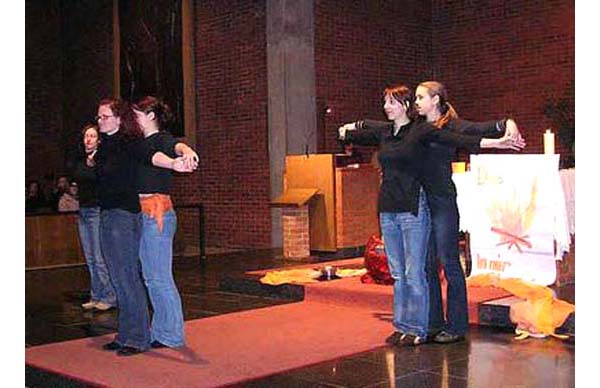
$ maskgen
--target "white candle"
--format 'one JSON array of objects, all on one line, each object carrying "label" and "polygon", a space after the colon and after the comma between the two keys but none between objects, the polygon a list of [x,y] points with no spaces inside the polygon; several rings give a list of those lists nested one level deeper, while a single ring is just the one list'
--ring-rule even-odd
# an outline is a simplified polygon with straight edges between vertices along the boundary
[{"label": "white candle", "polygon": [[550,129],[547,129],[543,136],[544,148],[544,154],[554,154],[555,152],[555,137],[554,133],[552,133]]}]

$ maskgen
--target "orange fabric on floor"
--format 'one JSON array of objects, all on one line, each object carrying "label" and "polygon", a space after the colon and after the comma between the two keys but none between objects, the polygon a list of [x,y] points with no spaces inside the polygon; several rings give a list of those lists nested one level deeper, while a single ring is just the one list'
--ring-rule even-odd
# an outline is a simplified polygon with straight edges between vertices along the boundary
[{"label": "orange fabric on floor", "polygon": [[520,279],[512,278],[501,279],[496,275],[487,274],[483,275],[479,275],[468,278],[467,282],[469,286],[489,286],[491,285],[502,288],[517,297],[525,301],[513,304],[510,309],[510,317],[512,322],[517,324],[518,329],[525,330],[533,334],[554,335],[556,328],[560,327],[575,309],[573,304],[555,298],[553,292],[550,288],[526,282]]}]

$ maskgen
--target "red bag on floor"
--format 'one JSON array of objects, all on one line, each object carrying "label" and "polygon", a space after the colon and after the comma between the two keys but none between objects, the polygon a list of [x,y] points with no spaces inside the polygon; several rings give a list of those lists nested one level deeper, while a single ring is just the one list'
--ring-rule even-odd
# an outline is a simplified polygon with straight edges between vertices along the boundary
[{"label": "red bag on floor", "polygon": [[364,261],[366,270],[368,272],[361,277],[361,283],[372,283],[390,285],[394,283],[394,280],[391,276],[387,261],[387,257],[384,248],[384,242],[379,238],[375,236],[371,236],[367,243],[365,248]]}]

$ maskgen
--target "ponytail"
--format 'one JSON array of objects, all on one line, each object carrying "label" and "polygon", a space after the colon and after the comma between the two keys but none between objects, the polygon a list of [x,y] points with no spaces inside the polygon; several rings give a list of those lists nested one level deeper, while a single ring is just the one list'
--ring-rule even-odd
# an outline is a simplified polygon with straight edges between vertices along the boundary
[{"label": "ponytail", "polygon": [[441,116],[435,121],[434,126],[440,129],[446,125],[450,120],[458,118],[458,115],[453,107],[449,102],[445,102],[444,107],[445,105],[445,112],[443,112]]},{"label": "ponytail", "polygon": [[440,117],[432,124],[439,129],[440,129],[447,124],[450,120],[458,118],[458,115],[452,105],[448,101],[447,103],[448,98],[445,86],[441,83],[436,81],[427,81],[419,83],[419,87],[423,87],[427,89],[427,92],[432,99],[436,94],[439,98],[439,103]]}]

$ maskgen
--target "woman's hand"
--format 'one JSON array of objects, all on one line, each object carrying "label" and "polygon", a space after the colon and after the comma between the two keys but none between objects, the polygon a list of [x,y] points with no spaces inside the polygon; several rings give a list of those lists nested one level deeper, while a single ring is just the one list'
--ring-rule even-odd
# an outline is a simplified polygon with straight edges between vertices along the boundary
[{"label": "woman's hand", "polygon": [[349,123],[339,127],[338,132],[338,136],[340,140],[344,140],[345,139],[346,131],[351,130],[356,130],[356,124],[354,123]]},{"label": "woman's hand", "polygon": [[[172,160],[171,167],[172,169],[177,172],[192,172],[196,169],[192,165],[191,167],[189,162],[187,161],[186,160],[184,156],[182,156]],[[197,167],[197,162],[196,165]]]},{"label": "woman's hand", "polygon": [[505,134],[509,135],[512,139],[524,141],[522,136],[517,126],[516,122],[512,119],[508,119],[506,123],[506,129]]},{"label": "woman's hand", "polygon": [[193,171],[197,169],[199,162],[199,158],[196,152],[190,149],[180,157],[183,161],[184,164],[186,168],[190,169],[190,171]]},{"label": "woman's hand", "polygon": [[87,155],[86,160],[86,165],[89,167],[94,167],[96,163],[94,157],[97,151],[98,150],[94,150],[94,151]]},{"label": "woman's hand", "polygon": [[508,132],[508,129],[505,134],[502,138],[496,139],[482,138],[480,145],[481,148],[488,148],[509,149],[519,151],[523,149],[526,145],[525,141],[519,136],[515,137]]}]

